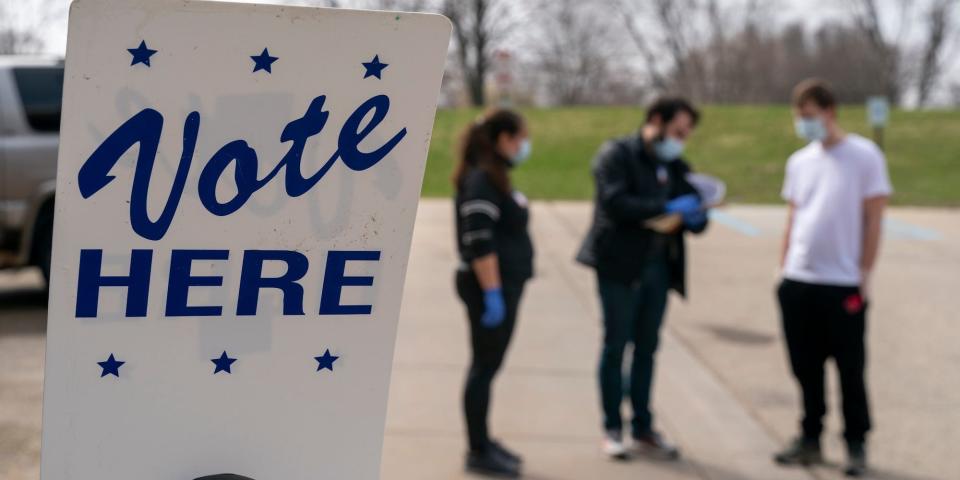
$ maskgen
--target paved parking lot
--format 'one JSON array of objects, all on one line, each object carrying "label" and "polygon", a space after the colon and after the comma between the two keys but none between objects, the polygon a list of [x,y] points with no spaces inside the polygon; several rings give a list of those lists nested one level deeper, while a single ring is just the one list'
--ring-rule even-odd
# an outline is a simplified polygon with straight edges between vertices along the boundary
[{"label": "paved parking lot", "polygon": [[[683,462],[667,463],[640,459],[624,463],[607,462],[599,455],[599,414],[594,373],[600,333],[593,276],[571,261],[591,213],[587,203],[535,203],[533,217],[538,276],[527,289],[516,338],[495,392],[492,431],[526,455],[530,480],[635,479],[839,479],[836,463],[843,459],[836,407],[831,409],[827,447],[831,465],[813,470],[783,470],[771,465],[769,454],[796,431],[797,393],[788,372],[773,298],[774,272],[784,213],[781,208],[734,206],[717,213],[709,234],[692,242],[691,299],[685,303],[673,298],[658,364],[655,402],[660,426],[685,449]],[[960,326],[957,322],[960,298],[960,210],[894,209],[891,213],[877,277],[869,330],[869,378],[877,428],[870,440],[875,479],[953,480],[960,468],[956,447],[960,442]],[[453,258],[452,209],[446,200],[427,200],[420,206],[403,305],[387,424],[382,475],[385,480],[444,480],[468,478],[460,472],[464,445],[458,399],[467,359],[467,328],[451,285]],[[0,274],[0,480],[37,480],[46,299],[35,271]]]}]

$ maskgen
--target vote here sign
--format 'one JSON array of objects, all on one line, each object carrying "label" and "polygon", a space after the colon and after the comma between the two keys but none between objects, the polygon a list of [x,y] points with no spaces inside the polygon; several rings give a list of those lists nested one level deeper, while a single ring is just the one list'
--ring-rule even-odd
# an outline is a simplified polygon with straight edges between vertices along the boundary
[{"label": "vote here sign", "polygon": [[182,480],[228,472],[263,480],[377,479],[390,371],[405,271],[450,30],[443,16],[170,0],[74,0],[70,10],[64,102],[57,189],[47,351],[42,456],[42,480]]}]

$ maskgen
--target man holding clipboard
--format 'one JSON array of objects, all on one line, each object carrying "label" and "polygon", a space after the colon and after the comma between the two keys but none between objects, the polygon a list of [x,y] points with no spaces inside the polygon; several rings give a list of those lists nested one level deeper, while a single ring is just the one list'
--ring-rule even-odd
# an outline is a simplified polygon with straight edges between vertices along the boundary
[{"label": "man holding clipboard", "polygon": [[[689,165],[681,158],[684,144],[697,125],[700,113],[687,101],[679,97],[656,100],[648,110],[645,123],[636,134],[604,143],[594,160],[593,171],[596,183],[595,207],[592,226],[577,256],[577,261],[596,269],[604,326],[604,338],[599,370],[605,434],[603,448],[605,454],[614,459],[627,458],[630,452],[623,440],[623,423],[620,413],[624,385],[622,368],[624,348],[628,342],[634,345],[629,387],[633,410],[632,435],[634,450],[669,459],[679,458],[678,449],[667,442],[654,428],[649,405],[655,353],[669,289],[685,295],[685,258],[683,234],[688,231],[701,234],[707,226],[706,208],[722,199],[722,184],[691,175]],[[704,187],[708,203],[695,185],[696,181],[713,189]]]}]

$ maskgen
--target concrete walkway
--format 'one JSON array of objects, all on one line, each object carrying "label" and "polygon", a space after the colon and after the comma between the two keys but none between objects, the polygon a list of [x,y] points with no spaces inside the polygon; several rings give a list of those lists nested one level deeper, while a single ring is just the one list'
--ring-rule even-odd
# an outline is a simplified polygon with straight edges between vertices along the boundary
[{"label": "concrete walkway", "polygon": [[[571,261],[586,226],[584,204],[539,204],[534,207],[532,226],[538,251],[537,276],[526,292],[517,333],[505,370],[496,387],[491,429],[527,457],[527,478],[547,480],[618,479],[812,479],[806,471],[777,469],[769,458],[779,444],[719,380],[670,330],[664,332],[655,393],[659,427],[683,447],[684,461],[672,463],[640,459],[624,463],[613,463],[600,456],[600,417],[595,373],[601,334],[592,272]],[[461,473],[464,444],[459,398],[468,356],[466,320],[451,285],[452,267],[455,263],[450,205],[445,201],[426,201],[420,206],[404,301],[388,418],[383,475],[384,480],[469,478]]]},{"label": "concrete walkway", "polygon": [[[610,463],[599,454],[600,420],[595,373],[601,335],[593,275],[571,260],[589,220],[590,206],[582,202],[534,203],[533,220],[538,275],[526,292],[517,333],[503,373],[496,385],[492,419],[493,433],[525,455],[531,480],[695,480],[829,480],[842,478],[837,467],[843,459],[835,377],[830,376],[831,408],[825,440],[829,465],[812,470],[780,469],[771,464],[770,455],[797,431],[797,391],[787,367],[773,295],[774,270],[784,217],[783,208],[736,206],[717,212],[708,234],[691,241],[689,302],[672,299],[658,360],[655,399],[658,426],[683,448],[684,460],[672,463],[642,459]],[[960,348],[960,294],[960,210],[895,208],[890,212],[871,308],[869,335],[869,382],[875,422],[870,451],[874,472],[870,478],[881,480],[956,480],[960,471]],[[459,404],[468,355],[466,319],[452,288],[453,252],[452,207],[448,200],[425,200],[420,207],[403,304],[387,424],[382,472],[383,480],[454,480],[471,478],[461,472],[465,445]],[[0,480],[37,480],[46,301],[37,272],[0,273]]]}]

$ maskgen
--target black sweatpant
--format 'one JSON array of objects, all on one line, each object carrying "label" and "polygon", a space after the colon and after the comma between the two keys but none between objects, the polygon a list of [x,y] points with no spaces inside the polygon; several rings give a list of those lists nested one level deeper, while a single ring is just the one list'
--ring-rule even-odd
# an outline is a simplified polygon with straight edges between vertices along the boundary
[{"label": "black sweatpant", "polygon": [[784,332],[792,369],[801,389],[804,409],[801,425],[804,438],[811,441],[819,440],[822,432],[822,419],[826,413],[824,364],[828,358],[833,357],[839,373],[842,395],[842,408],[845,425],[844,438],[849,442],[863,442],[871,425],[864,373],[866,360],[865,341],[867,304],[860,298],[859,288],[822,285],[784,280],[778,290]]},{"label": "black sweatpant", "polygon": [[471,364],[466,379],[463,401],[470,450],[477,452],[485,452],[490,441],[487,424],[492,382],[502,363],[511,339],[516,322],[516,317],[525,281],[521,280],[512,280],[506,277],[501,280],[506,308],[506,315],[502,324],[494,329],[482,326],[481,318],[485,310],[482,289],[473,271],[457,271],[456,280],[457,293],[465,304],[469,320],[472,352]]}]

